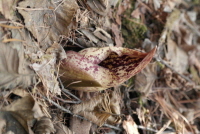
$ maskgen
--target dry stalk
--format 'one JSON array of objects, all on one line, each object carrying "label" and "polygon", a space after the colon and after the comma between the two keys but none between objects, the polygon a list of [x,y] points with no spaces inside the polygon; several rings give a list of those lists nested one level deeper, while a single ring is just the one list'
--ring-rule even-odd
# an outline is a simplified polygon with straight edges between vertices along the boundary
[{"label": "dry stalk", "polygon": [[161,107],[166,116],[174,122],[176,130],[181,131],[183,131],[185,128],[185,122],[190,128],[191,131],[192,129],[192,128],[188,120],[178,111],[174,108],[173,107],[170,103],[165,100],[160,94],[155,94],[155,96],[154,97],[157,102]]}]

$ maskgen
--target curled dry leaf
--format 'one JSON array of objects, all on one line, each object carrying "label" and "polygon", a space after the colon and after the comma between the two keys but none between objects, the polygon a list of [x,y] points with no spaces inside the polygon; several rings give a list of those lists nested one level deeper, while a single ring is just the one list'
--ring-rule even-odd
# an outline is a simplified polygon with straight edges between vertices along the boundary
[{"label": "curled dry leaf", "polygon": [[110,98],[110,102],[109,102],[111,113],[115,114],[109,117],[108,118],[106,122],[109,124],[117,124],[121,122],[121,117],[117,115],[120,115],[121,112],[120,105],[119,105],[121,101],[121,95],[115,91],[113,92],[111,92],[109,96]]},{"label": "curled dry leaf", "polygon": [[118,47],[105,47],[101,48],[91,48],[85,49],[79,52],[69,51],[67,53],[67,59],[63,60],[60,70],[61,78],[64,84],[72,89],[84,91],[91,92],[104,90],[108,88],[116,86],[122,83],[130,78],[142,70],[151,60],[156,50],[156,47],[148,53],[144,53],[134,50],[126,48]]},{"label": "curled dry leaf", "polygon": [[2,108],[2,111],[0,111],[0,120],[5,120],[6,122],[5,126],[6,130],[7,131],[11,131],[15,133],[16,132],[20,132],[20,134],[25,134],[29,133],[32,134],[30,127],[32,127],[32,120],[35,119],[39,118],[45,115],[43,113],[40,108],[40,107],[36,101],[30,95],[26,95],[26,96],[22,98],[15,101],[9,105],[5,107]]},{"label": "curled dry leaf", "polygon": [[32,98],[33,97],[29,95],[27,96],[26,96],[16,101],[15,101],[9,105],[3,108],[2,110],[7,111],[12,111],[17,113],[22,116],[27,120],[29,120],[33,118],[39,118],[43,116],[44,116],[44,115],[41,109],[40,108],[39,104]]},{"label": "curled dry leaf", "polygon": [[18,96],[22,97],[29,96],[29,92],[28,94],[27,90],[19,88],[16,88],[12,90],[12,93]]},{"label": "curled dry leaf", "polygon": [[143,124],[150,125],[152,121],[152,118],[150,114],[149,109],[146,109],[145,107],[141,107],[136,109],[136,113],[140,122]]},{"label": "curled dry leaf", "polygon": [[11,20],[13,20],[15,17],[15,8],[14,7],[18,4],[16,3],[20,0],[1,0],[0,3],[0,11],[2,15],[4,15],[5,18]]},{"label": "curled dry leaf", "polygon": [[126,120],[124,120],[123,123],[123,127],[125,130],[127,134],[139,134],[136,123],[135,123],[130,115],[129,114],[126,118],[128,119]]},{"label": "curled dry leaf", "polygon": [[43,117],[38,121],[37,122],[34,127],[34,130],[35,134],[50,134],[55,132],[55,130],[52,122],[49,118],[44,116],[45,117]]},{"label": "curled dry leaf", "polygon": [[58,2],[55,0],[38,0],[34,1],[30,0],[27,0],[19,2],[19,7],[17,7],[18,11],[22,15],[24,19],[25,25],[28,29],[38,41],[40,43],[44,42],[47,45],[52,45],[54,41],[58,41],[60,35],[68,35],[69,28],[72,18],[74,15],[77,9],[77,5],[76,1],[72,0],[66,0]]},{"label": "curled dry leaf", "polygon": [[101,28],[97,27],[95,31],[93,32],[95,36],[103,41],[105,41],[107,45],[108,46],[112,45],[113,47],[113,42],[111,38],[111,35],[107,32]]},{"label": "curled dry leaf", "polygon": [[178,5],[183,1],[181,0],[166,0],[167,1],[164,1],[163,5],[165,13],[166,12],[170,12],[174,10],[172,9],[176,8],[174,7]]},{"label": "curled dry leaf", "polygon": [[88,101],[86,101],[80,104],[76,105],[73,106],[73,113],[76,114],[84,116],[86,118],[96,124],[100,126],[101,126],[106,122],[110,124],[115,124],[120,123],[121,119],[119,115],[120,115],[120,112],[119,99],[116,98],[119,96],[116,92],[112,92],[110,95],[105,93],[106,94],[101,94],[95,97]]}]

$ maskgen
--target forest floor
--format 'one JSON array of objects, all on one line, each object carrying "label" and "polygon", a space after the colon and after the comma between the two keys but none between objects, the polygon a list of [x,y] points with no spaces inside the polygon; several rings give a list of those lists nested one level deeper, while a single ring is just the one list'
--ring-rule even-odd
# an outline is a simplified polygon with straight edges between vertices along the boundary
[{"label": "forest floor", "polygon": [[200,18],[200,0],[139,0],[135,1],[127,0],[49,0],[17,0],[13,1],[1,0],[0,5],[0,35],[1,39],[0,60],[0,134],[74,134],[155,134],[200,134]]}]

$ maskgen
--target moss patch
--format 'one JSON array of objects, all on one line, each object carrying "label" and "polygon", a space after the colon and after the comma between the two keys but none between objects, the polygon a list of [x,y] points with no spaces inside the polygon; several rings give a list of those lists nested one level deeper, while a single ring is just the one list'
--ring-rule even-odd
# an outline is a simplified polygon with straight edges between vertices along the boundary
[{"label": "moss patch", "polygon": [[132,19],[124,18],[122,22],[123,26],[122,24],[122,34],[125,40],[124,47],[133,48],[136,46],[134,45],[140,42],[140,41],[144,39],[144,35],[147,30],[147,27],[143,24],[139,22],[137,22],[137,20]]},{"label": "moss patch", "polygon": [[133,48],[142,40],[144,39],[144,35],[147,30],[147,29],[146,25],[143,24],[139,21],[141,20],[134,19],[132,18],[131,13],[133,12],[134,8],[134,2],[131,2],[131,7],[127,10],[125,12],[122,19],[122,34],[125,41],[124,46],[124,47]]}]

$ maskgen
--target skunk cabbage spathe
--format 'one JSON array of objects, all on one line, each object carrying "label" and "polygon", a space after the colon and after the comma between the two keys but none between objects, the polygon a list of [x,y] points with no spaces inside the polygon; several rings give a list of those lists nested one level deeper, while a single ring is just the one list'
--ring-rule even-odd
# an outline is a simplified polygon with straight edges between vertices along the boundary
[{"label": "skunk cabbage spathe", "polygon": [[149,53],[145,53],[141,52],[131,49],[120,47],[104,47],[102,48],[90,48],[84,49],[80,52],[68,51],[67,54],[67,58],[62,61],[60,69],[61,80],[63,81],[64,85],[70,87],[71,89],[84,91],[87,92],[91,92],[104,90],[111,87],[117,86],[130,78],[143,69],[151,60],[154,55],[156,48],[152,49]]}]

